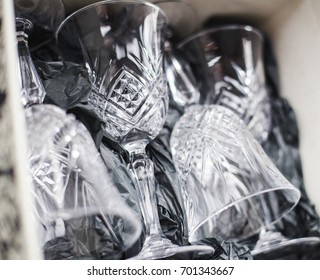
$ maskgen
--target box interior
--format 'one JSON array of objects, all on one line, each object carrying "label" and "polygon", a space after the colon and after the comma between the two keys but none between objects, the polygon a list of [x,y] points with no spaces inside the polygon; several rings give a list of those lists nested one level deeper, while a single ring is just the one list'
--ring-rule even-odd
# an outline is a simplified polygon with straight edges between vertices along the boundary
[{"label": "box interior", "polygon": [[[300,132],[300,151],[305,182],[307,192],[319,212],[320,210],[320,192],[318,188],[320,181],[318,162],[320,158],[320,132],[319,128],[320,114],[320,94],[318,88],[318,72],[316,67],[320,64],[320,17],[316,16],[320,14],[320,1],[316,0],[271,0],[267,1],[245,0],[184,0],[195,10],[195,28],[194,32],[200,29],[202,24],[210,17],[232,17],[250,22],[256,25],[268,34],[272,40],[279,66],[281,85],[281,95],[288,99],[296,114]],[[68,13],[89,4],[96,2],[96,0],[63,0]],[[154,0],[150,2],[160,2]]]}]

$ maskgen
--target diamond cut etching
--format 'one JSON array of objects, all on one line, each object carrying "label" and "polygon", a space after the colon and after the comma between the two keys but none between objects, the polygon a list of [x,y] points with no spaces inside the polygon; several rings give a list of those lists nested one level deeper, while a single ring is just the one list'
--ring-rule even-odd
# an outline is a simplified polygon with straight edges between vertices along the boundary
[{"label": "diamond cut etching", "polygon": [[123,111],[127,114],[133,117],[139,108],[139,107],[148,95],[148,88],[137,78],[127,70],[124,67],[119,70],[120,74],[116,80],[110,91],[111,92],[110,96],[109,103],[115,106]]},{"label": "diamond cut etching", "polygon": [[[39,228],[39,241],[46,259],[61,259],[76,258],[94,254],[97,259],[104,257],[96,252],[104,251],[114,258],[133,244],[141,234],[141,226],[139,220],[123,200],[115,187],[111,177],[97,150],[90,134],[84,126],[71,115],[67,115],[63,110],[55,106],[42,104],[28,107],[25,112],[28,142],[28,166],[33,187],[31,191],[35,200],[34,214],[37,219]],[[95,236],[96,229],[92,222],[100,223],[99,232]],[[100,241],[96,243],[91,243],[92,238]],[[75,231],[83,233],[80,235],[74,234]],[[121,237],[128,235],[127,239]],[[112,248],[107,244],[113,244]]]}]

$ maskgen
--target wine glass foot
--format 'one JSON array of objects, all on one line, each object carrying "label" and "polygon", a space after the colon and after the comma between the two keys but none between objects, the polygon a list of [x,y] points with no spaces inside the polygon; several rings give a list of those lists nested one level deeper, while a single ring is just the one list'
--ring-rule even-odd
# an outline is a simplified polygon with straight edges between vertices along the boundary
[{"label": "wine glass foot", "polygon": [[164,259],[188,259],[199,258],[213,255],[215,251],[213,247],[205,245],[200,245],[180,246],[173,244],[169,239],[158,236],[155,237],[151,236],[146,239],[144,244],[139,254],[129,259],[132,260],[141,260]]},{"label": "wine glass foot", "polygon": [[[307,260],[311,255],[312,257],[314,248],[320,246],[320,237],[301,237],[303,238],[277,240],[272,243],[253,250],[252,253],[254,259],[269,259],[274,258],[280,256],[284,259],[294,258],[294,259],[300,256],[304,256]],[[312,253],[307,253],[310,251]]]}]

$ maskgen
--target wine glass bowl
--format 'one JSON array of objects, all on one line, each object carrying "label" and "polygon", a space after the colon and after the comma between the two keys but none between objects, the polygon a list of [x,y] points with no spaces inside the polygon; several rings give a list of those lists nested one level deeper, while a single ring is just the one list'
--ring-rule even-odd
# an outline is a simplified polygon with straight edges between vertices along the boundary
[{"label": "wine glass bowl", "polygon": [[261,147],[248,131],[243,121],[232,111],[222,106],[214,105],[195,105],[188,108],[173,129],[170,142],[173,158],[179,176],[187,219],[190,241],[213,236],[228,240],[243,240],[258,232],[264,227],[278,220],[295,206],[301,196],[299,190],[292,186],[276,168],[263,151]]},{"label": "wine glass bowl", "polygon": [[257,29],[248,25],[227,25],[219,27],[206,29],[196,34],[190,36],[180,43],[178,47],[186,56],[191,66],[198,81],[201,94],[200,104],[215,104],[223,106],[233,111],[244,121],[255,138],[261,143],[267,139],[271,125],[271,105],[265,82],[265,77],[263,57],[263,44],[264,38],[262,33]]},{"label": "wine glass bowl", "polygon": [[[93,4],[78,11],[67,19],[60,27],[57,33],[57,40],[63,51],[63,56],[67,59],[85,64],[92,75],[92,82],[95,89],[90,94],[89,101],[99,115],[101,119],[105,121],[105,130],[123,146],[130,149],[133,142],[145,145],[159,133],[163,125],[168,105],[168,98],[166,84],[163,74],[162,49],[163,42],[160,35],[165,24],[165,18],[163,14],[150,5],[140,3],[129,2],[128,6],[126,2],[111,1],[107,4]],[[81,45],[67,49],[68,44],[78,43],[75,37],[79,36]],[[92,24],[88,24],[86,18],[91,20]]]},{"label": "wine glass bowl", "polygon": [[95,146],[90,134],[82,124],[75,120],[74,116],[68,115],[61,109],[52,105],[41,104],[28,107],[25,111],[27,129],[29,169],[33,185],[32,192],[35,199],[35,214],[39,222],[41,241],[45,256],[49,258],[82,258],[111,259],[122,258],[122,254],[132,246],[140,236],[142,227],[138,216],[126,204],[116,188]]}]

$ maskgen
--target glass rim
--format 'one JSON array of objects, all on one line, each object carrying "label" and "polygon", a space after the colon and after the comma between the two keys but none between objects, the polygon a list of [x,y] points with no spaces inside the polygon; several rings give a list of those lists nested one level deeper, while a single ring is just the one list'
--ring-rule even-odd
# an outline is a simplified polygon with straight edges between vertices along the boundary
[{"label": "glass rim", "polygon": [[[195,226],[189,233],[189,239],[205,224],[212,219],[212,217],[216,216],[233,207],[238,204],[250,199],[254,197],[260,196],[265,194],[274,192],[278,191],[287,190],[291,191],[296,197],[295,201],[292,204],[292,205],[283,211],[279,211],[281,215],[278,215],[276,219],[270,222],[264,223],[264,226],[269,226],[276,223],[295,208],[299,201],[301,196],[301,192],[296,188],[293,186],[288,186],[284,187],[278,187],[265,190],[256,192],[250,195],[241,198],[231,202],[220,209],[216,211],[211,212],[206,218]],[[247,236],[240,237],[240,241],[252,236],[257,233],[261,230],[261,227],[260,227],[246,235]],[[192,240],[190,241],[196,241],[194,240],[190,239]]]},{"label": "glass rim", "polygon": [[226,24],[218,27],[206,28],[208,29],[203,30],[192,35],[191,35],[177,44],[177,48],[181,48],[192,41],[210,33],[215,33],[219,31],[241,30],[242,30],[255,33],[261,40],[262,40],[264,36],[262,32],[255,27],[247,24]]},{"label": "glass rim", "polygon": [[125,4],[130,4],[128,3],[136,4],[140,4],[151,7],[152,8],[159,11],[162,16],[163,17],[166,24],[168,23],[168,19],[164,11],[158,6],[154,4],[144,0],[123,0],[125,1],[119,0],[103,0],[98,2],[87,5],[75,11],[65,18],[59,25],[55,33],[55,37],[58,42],[58,37],[59,33],[63,27],[67,24],[70,19],[76,15],[84,11],[101,5],[118,3]]}]

